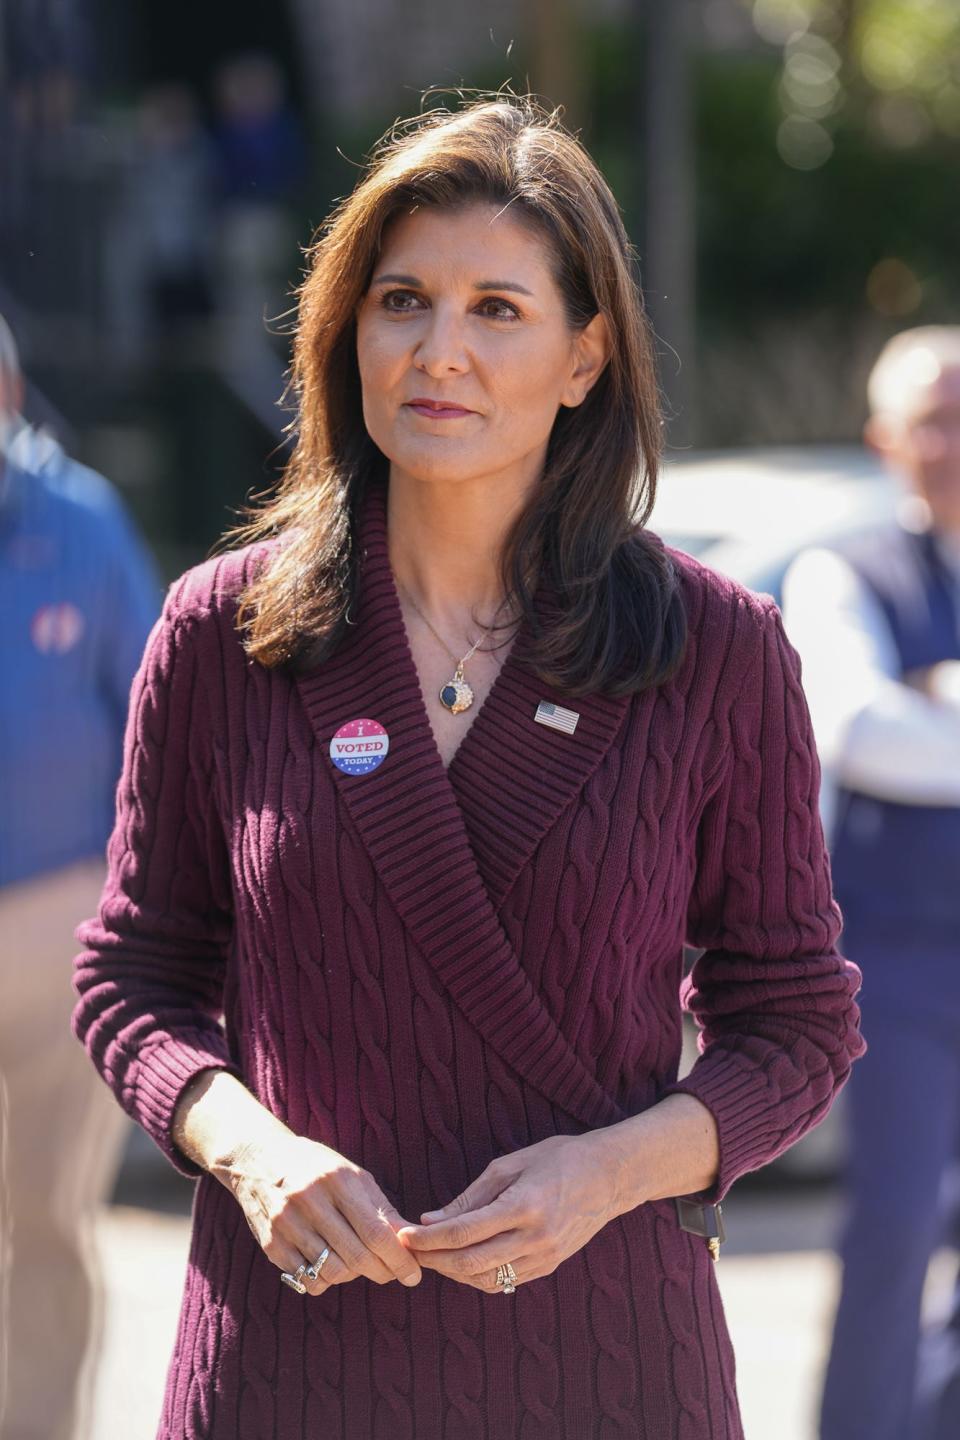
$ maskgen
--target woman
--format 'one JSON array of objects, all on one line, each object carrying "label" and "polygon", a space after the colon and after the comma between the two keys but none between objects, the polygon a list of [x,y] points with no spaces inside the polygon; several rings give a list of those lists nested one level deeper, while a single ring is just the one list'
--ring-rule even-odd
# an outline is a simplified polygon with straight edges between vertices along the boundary
[{"label": "woman", "polygon": [[[240,536],[246,543],[187,572],[172,588],[136,681],[101,915],[79,929],[77,1031],[120,1100],[198,1187],[190,1263],[160,1436],[423,1440],[616,1437],[741,1437],[732,1359],[707,1241],[682,1227],[673,1196],[718,1202],[736,1177],[782,1151],[824,1114],[860,1049],[853,968],[834,949],[839,930],[817,809],[818,767],[796,661],[775,606],[666,546],[643,527],[653,501],[659,428],[651,353],[617,206],[591,160],[551,115],[504,96],[420,117],[389,135],[316,244],[302,294],[293,372],[300,410],[297,449],[278,495]],[[703,1027],[703,1055],[679,1085],[683,939],[703,948],[689,999]]]}]

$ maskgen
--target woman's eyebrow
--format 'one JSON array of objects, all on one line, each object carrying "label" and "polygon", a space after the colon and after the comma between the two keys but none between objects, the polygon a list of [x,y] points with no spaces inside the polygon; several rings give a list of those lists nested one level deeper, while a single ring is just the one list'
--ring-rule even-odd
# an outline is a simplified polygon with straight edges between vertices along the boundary
[{"label": "woman's eyebrow", "polygon": [[[517,292],[532,297],[533,293],[518,282],[506,280],[502,281],[484,280],[475,282],[474,288],[481,291],[497,291],[504,290]],[[375,277],[371,284],[387,283],[387,282],[409,286],[418,289],[424,289],[423,282],[416,277],[406,274],[386,273]]]}]

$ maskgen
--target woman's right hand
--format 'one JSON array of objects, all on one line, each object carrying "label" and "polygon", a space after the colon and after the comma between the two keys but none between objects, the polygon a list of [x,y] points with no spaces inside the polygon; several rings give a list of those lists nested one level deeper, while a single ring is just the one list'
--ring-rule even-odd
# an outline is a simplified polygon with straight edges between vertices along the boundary
[{"label": "woman's right hand", "polygon": [[302,1266],[313,1266],[327,1246],[330,1252],[316,1281],[304,1273],[300,1278],[311,1294],[322,1294],[328,1287],[364,1276],[380,1285],[396,1279],[407,1285],[417,1285],[423,1275],[418,1261],[395,1233],[405,1222],[369,1172],[328,1146],[295,1134],[226,1069],[211,1068],[196,1073],[180,1097],[173,1118],[173,1140],[186,1156],[221,1182],[235,1197],[254,1236],[268,1258],[279,1270],[294,1273]]},{"label": "woman's right hand", "polygon": [[322,1294],[328,1287],[364,1276],[380,1285],[395,1280],[411,1286],[420,1282],[422,1268],[394,1232],[407,1222],[391,1204],[370,1173],[330,1147],[290,1133],[289,1137],[250,1147],[235,1157],[227,1174],[218,1174],[240,1204],[248,1225],[268,1259],[282,1271],[296,1272],[302,1264],[313,1265],[327,1246],[330,1252],[316,1281],[304,1273],[300,1278],[311,1294]]}]

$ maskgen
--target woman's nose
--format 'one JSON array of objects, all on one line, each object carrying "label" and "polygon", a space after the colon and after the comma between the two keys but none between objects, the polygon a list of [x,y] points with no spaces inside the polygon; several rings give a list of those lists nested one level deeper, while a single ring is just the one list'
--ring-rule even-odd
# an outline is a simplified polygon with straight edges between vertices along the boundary
[{"label": "woman's nose", "polygon": [[429,374],[437,376],[469,368],[463,327],[460,319],[443,307],[435,306],[429,313],[414,350],[414,361]]}]

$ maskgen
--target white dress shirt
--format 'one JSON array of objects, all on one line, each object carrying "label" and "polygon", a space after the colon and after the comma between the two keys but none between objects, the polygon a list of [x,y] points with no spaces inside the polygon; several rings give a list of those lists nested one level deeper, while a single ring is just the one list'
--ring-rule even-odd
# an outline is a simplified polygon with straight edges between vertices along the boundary
[{"label": "white dress shirt", "polygon": [[[802,661],[802,681],[812,717],[824,778],[821,811],[829,835],[834,815],[833,787],[839,784],[888,801],[931,806],[960,806],[960,660],[938,664],[932,698],[903,682],[897,649],[885,613],[876,598],[844,557],[819,546],[802,552],[791,565],[784,580],[782,607],[785,628]],[[938,548],[956,581],[960,614],[960,536],[938,535]]]}]

